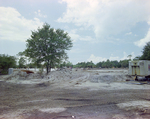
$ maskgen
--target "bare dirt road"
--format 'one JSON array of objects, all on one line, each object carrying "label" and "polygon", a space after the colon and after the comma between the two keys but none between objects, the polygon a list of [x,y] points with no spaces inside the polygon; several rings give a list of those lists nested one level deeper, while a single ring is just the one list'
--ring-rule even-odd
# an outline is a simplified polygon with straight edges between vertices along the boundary
[{"label": "bare dirt road", "polygon": [[150,85],[146,84],[141,84],[140,82],[130,81],[127,82],[126,79],[131,80],[134,78],[127,75],[127,70],[118,70],[92,70],[84,71],[86,70],[60,71],[56,71],[46,76],[42,80],[41,76],[40,78],[33,79],[33,76],[27,76],[24,78],[19,77],[17,80],[13,79],[6,80],[9,76],[0,76],[0,119],[74,119],[135,119],[150,119]]}]

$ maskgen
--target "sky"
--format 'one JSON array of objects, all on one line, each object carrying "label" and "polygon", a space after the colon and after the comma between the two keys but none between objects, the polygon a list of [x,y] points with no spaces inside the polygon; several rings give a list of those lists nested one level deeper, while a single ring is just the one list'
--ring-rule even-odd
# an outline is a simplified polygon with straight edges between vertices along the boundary
[{"label": "sky", "polygon": [[128,55],[132,55],[132,58],[142,55],[142,50],[146,43],[150,41],[150,0],[0,0],[0,54],[7,54],[12,56],[16,56],[20,52],[24,51],[26,48],[26,41],[31,35],[31,31],[35,31],[45,23],[47,23],[53,28],[58,29],[58,28],[62,29],[69,34],[73,43],[71,50],[67,51],[69,59],[68,60],[74,64],[76,64],[79,62],[84,62],[93,61],[95,64],[101,61],[111,60],[118,60],[118,61],[126,59]]}]

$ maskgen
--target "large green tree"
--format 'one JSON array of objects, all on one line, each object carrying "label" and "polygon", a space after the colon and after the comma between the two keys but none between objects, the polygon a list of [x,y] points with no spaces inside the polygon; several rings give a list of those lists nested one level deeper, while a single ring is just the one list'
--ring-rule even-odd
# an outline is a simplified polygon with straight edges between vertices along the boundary
[{"label": "large green tree", "polygon": [[45,63],[47,70],[47,74],[51,69],[51,68],[60,63],[65,59],[67,59],[67,55],[66,50],[69,50],[72,46],[72,42],[70,37],[69,37],[67,32],[64,32],[64,30],[51,28],[49,24],[45,23],[42,28],[38,28],[37,31],[32,31],[32,33],[31,38],[27,39],[26,47],[27,47],[25,51],[24,52],[25,56],[29,57],[34,60],[37,64],[40,63]]},{"label": "large green tree", "polygon": [[150,60],[150,42],[148,42],[144,47],[142,53],[143,51],[142,57],[141,55],[140,60]]}]

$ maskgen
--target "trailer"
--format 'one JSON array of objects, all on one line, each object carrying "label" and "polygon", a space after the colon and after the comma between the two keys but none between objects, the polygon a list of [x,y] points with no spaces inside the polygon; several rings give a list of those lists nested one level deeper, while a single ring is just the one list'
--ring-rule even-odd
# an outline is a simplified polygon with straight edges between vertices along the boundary
[{"label": "trailer", "polygon": [[148,60],[140,60],[136,61],[129,61],[129,75],[136,76],[135,80],[150,80],[150,61]]}]

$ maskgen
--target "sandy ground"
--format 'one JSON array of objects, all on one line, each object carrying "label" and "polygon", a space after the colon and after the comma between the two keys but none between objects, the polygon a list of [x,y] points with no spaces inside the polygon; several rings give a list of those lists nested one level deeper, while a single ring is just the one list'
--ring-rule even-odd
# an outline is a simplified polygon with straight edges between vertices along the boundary
[{"label": "sandy ground", "polygon": [[149,82],[135,82],[132,77],[128,75],[128,69],[107,69],[93,70],[73,69],[72,71],[68,69],[63,70],[50,72],[50,74],[46,75],[41,75],[37,73],[33,74],[25,74],[19,71],[17,71],[10,75],[0,76],[0,119],[74,119],[72,118],[79,119],[150,119],[150,87]]}]

